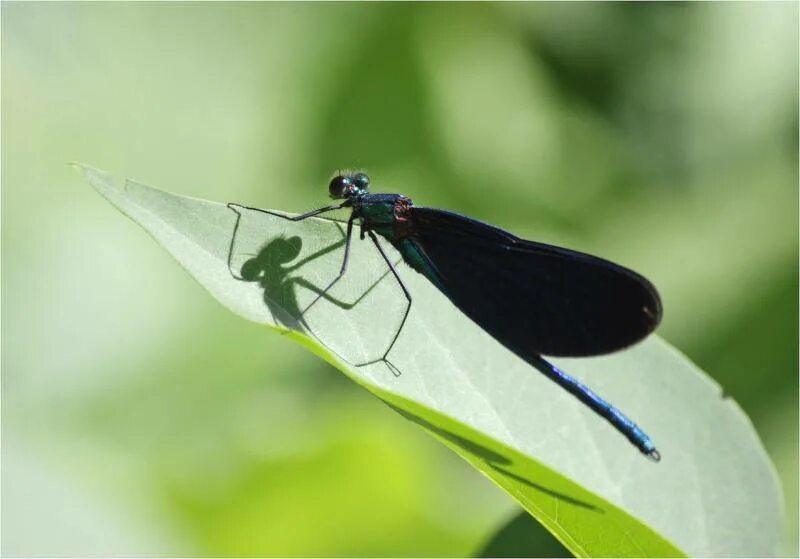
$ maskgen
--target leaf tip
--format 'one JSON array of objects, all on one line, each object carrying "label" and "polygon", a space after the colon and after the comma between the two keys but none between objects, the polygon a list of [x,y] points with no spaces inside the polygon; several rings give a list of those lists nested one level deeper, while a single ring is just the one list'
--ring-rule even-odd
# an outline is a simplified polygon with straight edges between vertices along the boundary
[{"label": "leaf tip", "polygon": [[71,161],[67,164],[73,169],[78,172],[82,174],[87,178],[90,178],[94,176],[100,176],[105,177],[109,175],[103,171],[80,162],[76,161]]},{"label": "leaf tip", "polygon": [[68,163],[75,170],[82,174],[92,187],[105,196],[114,191],[120,189],[114,183],[112,175],[101,170],[75,161]]}]

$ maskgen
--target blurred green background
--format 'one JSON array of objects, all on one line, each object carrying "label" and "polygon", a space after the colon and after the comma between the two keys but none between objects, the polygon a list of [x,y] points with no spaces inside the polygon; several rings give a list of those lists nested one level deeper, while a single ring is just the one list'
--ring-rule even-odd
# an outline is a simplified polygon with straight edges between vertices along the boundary
[{"label": "blurred green background", "polygon": [[796,3],[612,4],[386,4],[2,3],[2,548],[4,555],[469,555],[480,549],[519,509],[511,499],[421,431],[294,343],[230,314],[203,291],[151,239],[102,200],[66,163],[75,160],[185,195],[299,212],[325,204],[329,173],[344,166],[368,169],[376,190],[405,193],[421,204],[449,208],[489,221],[523,236],[597,253],[642,271],[662,292],[666,315],[660,333],[720,382],[750,415],[780,473],[788,510],[786,553],[797,554],[798,430],[798,9]]}]

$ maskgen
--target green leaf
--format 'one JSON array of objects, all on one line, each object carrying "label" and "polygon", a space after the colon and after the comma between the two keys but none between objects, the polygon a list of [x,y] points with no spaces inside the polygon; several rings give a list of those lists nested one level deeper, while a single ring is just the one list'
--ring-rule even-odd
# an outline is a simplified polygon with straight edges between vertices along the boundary
[{"label": "green leaf", "polygon": [[[587,359],[557,359],[556,363],[585,382],[622,409],[650,434],[664,457],[658,465],[647,460],[612,428],[477,327],[421,276],[401,265],[399,270],[414,296],[414,305],[389,358],[402,374],[396,377],[380,358],[397,330],[405,303],[401,293],[371,243],[354,240],[347,275],[327,292],[341,265],[344,230],[342,223],[314,218],[295,223],[274,215],[175,195],[129,181],[118,187],[108,174],[83,166],[77,166],[96,189],[152,235],[221,303],[243,317],[282,331],[329,362],[413,422],[425,428],[506,491],[576,556],[768,556],[777,554],[783,528],[783,514],[776,475],[749,420],[735,403],[723,396],[718,385],[673,348],[655,336],[629,350],[609,356]],[[384,242],[392,259],[400,257]]]},{"label": "green leaf", "polygon": [[478,557],[497,558],[544,557],[568,557],[570,553],[527,513],[521,512],[515,516],[500,529],[484,546],[478,553]]}]

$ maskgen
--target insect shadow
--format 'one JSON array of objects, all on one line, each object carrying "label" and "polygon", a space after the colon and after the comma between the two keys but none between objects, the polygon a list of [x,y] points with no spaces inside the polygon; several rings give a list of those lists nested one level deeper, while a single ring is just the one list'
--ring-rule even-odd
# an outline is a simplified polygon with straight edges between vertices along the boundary
[{"label": "insect shadow", "polygon": [[[352,309],[368,296],[389,273],[389,268],[352,301],[344,301],[328,293],[329,286],[321,287],[294,273],[310,262],[343,247],[346,241],[344,232],[338,220],[327,220],[335,222],[342,238],[299,260],[303,245],[302,239],[297,236],[273,238],[263,244],[256,254],[238,253],[250,257],[237,268],[233,261],[236,255],[236,242],[244,213],[235,204],[228,204],[229,208],[236,214],[236,220],[230,242],[227,263],[229,272],[233,278],[240,281],[257,283],[263,291],[263,301],[269,310],[274,322],[290,330],[306,331],[317,341],[342,360],[355,367],[360,367],[383,361],[395,376],[400,376],[400,370],[386,359],[375,359],[354,363],[324,342],[305,319],[305,314],[322,299],[344,310]],[[302,307],[298,300],[298,289],[306,289],[316,295],[311,302]]]},{"label": "insect shadow", "polygon": [[[603,510],[589,502],[541,484],[531,479],[529,474],[521,470],[520,465],[515,464],[513,460],[478,442],[479,437],[475,436],[472,440],[428,421],[420,416],[384,400],[386,404],[408,420],[415,423],[457,446],[469,454],[481,459],[491,468],[500,473],[540,492],[572,505],[603,514]],[[475,435],[479,434],[467,427]]]}]

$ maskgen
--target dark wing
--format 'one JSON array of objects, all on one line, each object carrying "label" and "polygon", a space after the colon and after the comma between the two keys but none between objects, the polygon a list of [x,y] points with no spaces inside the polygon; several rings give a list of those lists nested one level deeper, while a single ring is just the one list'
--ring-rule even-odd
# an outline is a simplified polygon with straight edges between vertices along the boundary
[{"label": "dark wing", "polygon": [[635,272],[597,257],[565,249],[520,239],[498,228],[452,212],[422,207],[412,207],[408,234],[428,258],[438,274],[444,292],[458,308],[505,346],[523,356],[533,353],[555,356],[586,356],[602,354],[621,349],[642,339],[655,329],[661,319],[662,311],[659,295],[650,282]]}]

